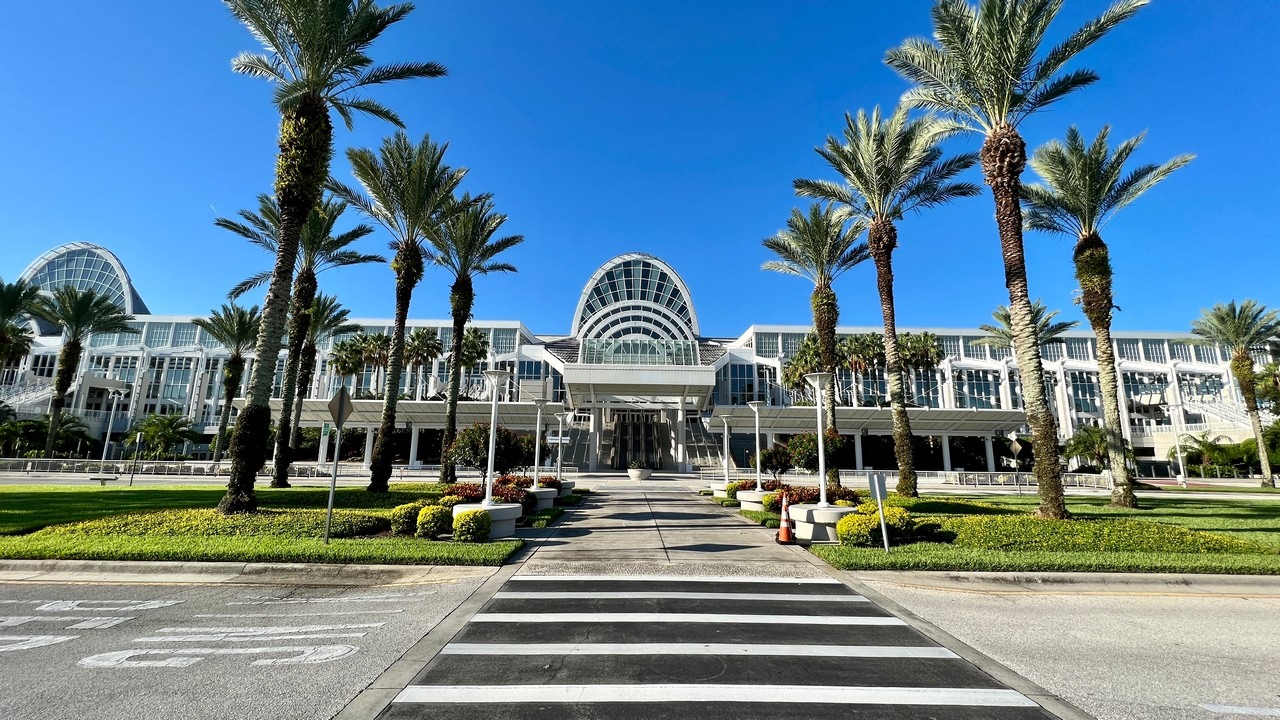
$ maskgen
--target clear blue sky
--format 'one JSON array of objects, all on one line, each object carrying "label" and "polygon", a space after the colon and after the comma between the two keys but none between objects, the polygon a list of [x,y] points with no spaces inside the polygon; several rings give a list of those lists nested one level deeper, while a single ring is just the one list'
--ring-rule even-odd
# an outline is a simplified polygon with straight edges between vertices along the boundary
[{"label": "clear blue sky", "polygon": [[[376,60],[430,59],[449,66],[449,78],[407,82],[375,92],[406,119],[410,134],[448,141],[451,163],[472,168],[466,189],[493,192],[511,231],[527,238],[509,257],[520,273],[479,279],[475,314],[478,319],[519,319],[537,333],[567,333],[582,284],[601,263],[624,251],[648,251],[670,262],[690,285],[704,335],[736,336],[751,323],[809,323],[808,286],[800,279],[763,272],[761,239],[780,229],[793,205],[792,178],[832,176],[812,148],[841,128],[845,111],[895,103],[906,85],[881,60],[904,37],[929,34],[929,0],[886,2],[589,2],[584,0],[424,2],[372,49]],[[277,124],[268,83],[230,72],[235,53],[257,49],[250,35],[214,0],[69,1],[9,5],[0,35],[3,165],[0,210],[5,218],[0,276],[12,280],[39,252],[76,239],[102,244],[120,255],[153,312],[200,314],[220,303],[228,287],[270,263],[264,254],[211,224],[216,215],[231,215],[271,186]],[[1033,148],[1077,123],[1090,138],[1106,122],[1117,139],[1150,130],[1139,160],[1158,162],[1185,151],[1200,157],[1106,228],[1117,276],[1118,330],[1184,330],[1203,306],[1246,296],[1279,307],[1275,163],[1280,4],[1267,0],[1158,0],[1082,58],[1103,80],[1028,122],[1023,132]],[[975,326],[1006,298],[989,194],[910,218],[901,225],[896,264],[899,323],[908,326]],[[1027,250],[1032,293],[1077,320],[1068,240],[1029,234]],[[392,272],[377,267],[326,273],[320,282],[363,318],[392,316]],[[875,325],[881,321],[869,262],[838,281],[842,324]],[[376,145],[392,127],[363,117],[351,133],[339,126],[334,176],[349,181],[343,148]],[[414,295],[412,318],[447,317],[447,276],[430,271]],[[1105,0],[1069,0],[1056,28],[1059,37],[1105,7]],[[379,232],[364,247],[380,252],[387,238]],[[954,141],[954,149],[977,149],[977,137]]]}]

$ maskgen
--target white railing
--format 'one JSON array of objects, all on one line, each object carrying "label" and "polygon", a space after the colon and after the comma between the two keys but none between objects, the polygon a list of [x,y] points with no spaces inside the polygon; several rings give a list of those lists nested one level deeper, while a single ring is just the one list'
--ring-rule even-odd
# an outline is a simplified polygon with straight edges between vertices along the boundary
[{"label": "white railing", "polygon": [[[1034,473],[1026,472],[917,471],[917,480],[921,485],[934,484],[980,487],[1034,488],[1036,484]],[[890,488],[897,482],[898,471],[839,470],[839,475],[842,485],[858,490],[867,488],[869,474],[883,472]],[[1065,487],[1110,488],[1110,482],[1104,475],[1085,473],[1062,473],[1062,481]],[[792,471],[778,477],[785,484],[818,486],[818,474]],[[718,486],[724,482],[725,475],[723,470],[703,469],[699,474],[700,481]],[[754,469],[737,470],[730,468],[729,482],[755,481]],[[768,480],[773,477],[765,472],[762,479]]]}]

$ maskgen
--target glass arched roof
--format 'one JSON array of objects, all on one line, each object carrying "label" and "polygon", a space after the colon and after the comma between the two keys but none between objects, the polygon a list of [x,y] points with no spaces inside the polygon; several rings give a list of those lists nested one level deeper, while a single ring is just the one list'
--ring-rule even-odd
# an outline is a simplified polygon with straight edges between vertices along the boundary
[{"label": "glass arched roof", "polygon": [[639,336],[671,340],[696,340],[699,333],[696,315],[685,283],[669,265],[653,256],[641,253],[628,253],[609,260],[596,271],[586,285],[576,311],[572,334],[580,339],[599,338],[616,339]]},{"label": "glass arched roof", "polygon": [[20,278],[47,291],[71,284],[81,290],[90,290],[105,295],[130,314],[149,314],[149,310],[132,285],[127,272],[117,257],[105,248],[86,242],[73,242],[53,249],[43,254],[30,264]]}]

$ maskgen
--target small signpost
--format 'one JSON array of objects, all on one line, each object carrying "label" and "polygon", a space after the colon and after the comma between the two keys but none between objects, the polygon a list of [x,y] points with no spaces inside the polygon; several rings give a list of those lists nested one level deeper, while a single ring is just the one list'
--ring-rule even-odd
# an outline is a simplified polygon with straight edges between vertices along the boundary
[{"label": "small signpost", "polygon": [[[342,429],[353,410],[349,392],[345,386],[340,386],[338,391],[327,405],[337,430],[336,441],[324,533],[324,544],[328,545],[329,539],[332,513],[334,506],[341,442]],[[326,422],[322,431],[322,436],[327,436],[328,425]]]},{"label": "small signpost", "polygon": [[883,503],[886,496],[886,477],[884,473],[880,472],[868,474],[868,482],[870,491],[877,503],[878,510],[884,548],[886,552],[890,551]]}]

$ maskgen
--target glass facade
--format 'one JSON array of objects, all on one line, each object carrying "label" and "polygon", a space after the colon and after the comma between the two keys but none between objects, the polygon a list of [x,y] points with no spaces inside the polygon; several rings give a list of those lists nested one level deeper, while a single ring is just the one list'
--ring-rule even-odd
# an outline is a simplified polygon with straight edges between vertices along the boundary
[{"label": "glass facade", "polygon": [[697,341],[687,340],[668,340],[632,337],[625,339],[601,339],[597,338],[585,339],[581,341],[579,362],[584,364],[605,365],[672,365],[695,366],[700,365]]},{"label": "glass facade", "polygon": [[1000,388],[1000,376],[998,372],[987,370],[967,370],[957,370],[956,405],[959,408],[999,409],[1001,405]]}]

